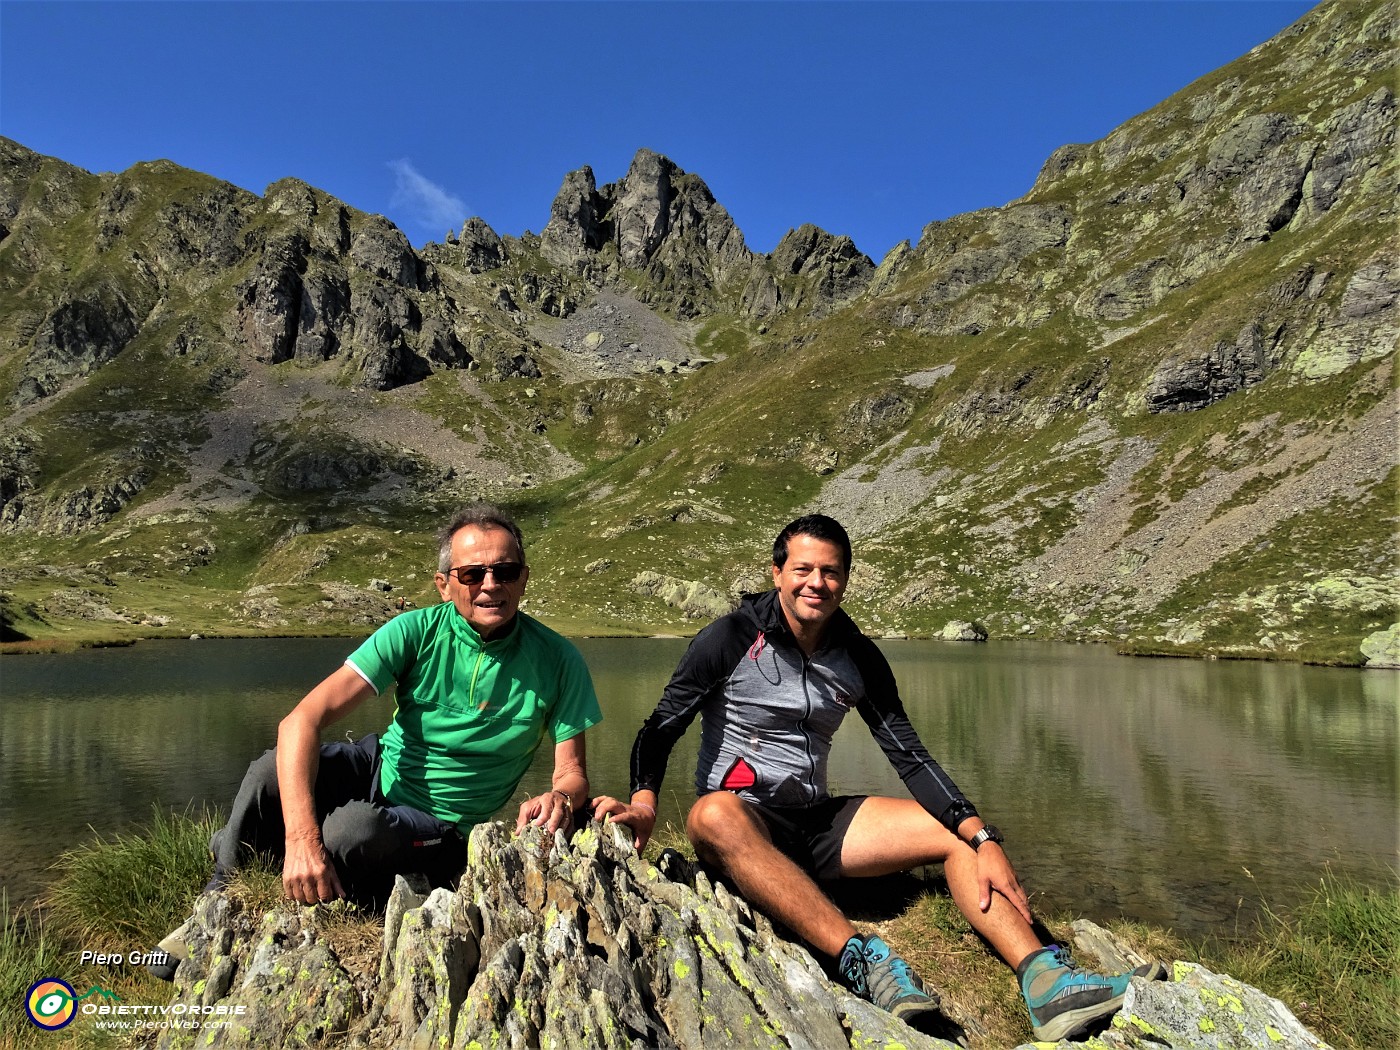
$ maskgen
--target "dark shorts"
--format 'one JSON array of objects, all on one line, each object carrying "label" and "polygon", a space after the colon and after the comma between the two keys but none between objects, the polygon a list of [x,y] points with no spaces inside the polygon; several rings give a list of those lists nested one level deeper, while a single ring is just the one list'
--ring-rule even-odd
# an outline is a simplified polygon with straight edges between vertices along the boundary
[{"label": "dark shorts", "polygon": [[810,807],[768,807],[749,803],[767,826],[775,846],[788,857],[819,880],[833,880],[841,877],[841,849],[847,830],[858,809],[868,796],[832,796]]}]

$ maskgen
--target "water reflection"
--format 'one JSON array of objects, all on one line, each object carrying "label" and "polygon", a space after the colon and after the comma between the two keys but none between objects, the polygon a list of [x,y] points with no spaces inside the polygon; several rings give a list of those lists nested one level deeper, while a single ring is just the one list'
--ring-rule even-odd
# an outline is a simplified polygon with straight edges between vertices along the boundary
[{"label": "water reflection", "polygon": [[[1251,914],[1261,899],[1278,908],[1294,903],[1328,866],[1377,885],[1394,876],[1397,838],[1397,675],[1253,663],[1124,659],[1101,648],[1021,643],[964,646],[933,642],[882,642],[897,674],[906,706],[926,743],[987,817],[1001,826],[1023,881],[1047,905],[1099,918],[1127,915],[1195,932]],[[5,657],[0,677],[0,874],[12,900],[36,894],[52,857],[72,843],[148,821],[152,804],[174,809],[206,801],[226,807],[248,761],[269,746],[284,712],[354,647],[353,640],[321,639],[172,642],[50,656]],[[687,643],[675,640],[582,640],[608,718],[588,736],[589,764],[595,791],[624,794],[631,741]],[[832,790],[905,793],[859,718],[850,718],[831,755]],[[691,799],[698,725],[672,756],[660,816],[679,824]],[[381,730],[393,709],[388,695],[365,704],[336,732]],[[544,748],[517,795],[521,798],[547,785],[552,758]]]}]

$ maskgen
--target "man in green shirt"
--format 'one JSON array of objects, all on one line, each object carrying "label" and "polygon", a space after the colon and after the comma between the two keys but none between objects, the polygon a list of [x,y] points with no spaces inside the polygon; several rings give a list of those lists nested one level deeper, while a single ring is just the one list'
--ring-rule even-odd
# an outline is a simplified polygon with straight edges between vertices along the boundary
[{"label": "man in green shirt", "polygon": [[[570,826],[574,810],[588,800],[584,731],[603,718],[587,668],[574,645],[518,609],[529,577],[522,536],[516,522],[493,505],[477,504],[460,510],[441,532],[436,584],[443,604],[402,614],[381,627],[336,670],[308,693],[280,724],[276,747],[249,766],[226,825],[210,841],[216,862],[211,888],[221,886],[253,852],[282,858],[285,895],[306,905],[345,896],[371,906],[383,904],[397,874],[419,871],[441,886],[458,876],[466,862],[466,833],[509,801],[545,736],[555,745],[552,789],[521,804],[516,830],[531,822],[549,832]],[[398,704],[386,733],[354,742],[321,743],[321,732],[394,682]],[[178,931],[160,945],[173,959],[152,972],[172,980],[181,945]]]}]

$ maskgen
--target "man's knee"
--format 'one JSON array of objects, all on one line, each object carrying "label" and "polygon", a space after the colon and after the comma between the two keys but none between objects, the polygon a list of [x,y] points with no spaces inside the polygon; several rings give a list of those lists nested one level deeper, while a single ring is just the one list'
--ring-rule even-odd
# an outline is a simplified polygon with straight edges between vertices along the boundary
[{"label": "man's knee", "polygon": [[275,749],[269,749],[249,764],[240,786],[240,793],[253,792],[262,795],[278,795],[278,781]]},{"label": "man's knee", "polygon": [[731,792],[719,791],[701,796],[692,807],[687,819],[686,834],[700,852],[722,853],[729,844],[762,834],[761,824],[749,804]]},{"label": "man's knee", "polygon": [[384,812],[370,803],[352,800],[328,814],[322,825],[322,839],[325,849],[337,860],[359,863],[380,861],[392,855],[398,847],[398,838]]}]

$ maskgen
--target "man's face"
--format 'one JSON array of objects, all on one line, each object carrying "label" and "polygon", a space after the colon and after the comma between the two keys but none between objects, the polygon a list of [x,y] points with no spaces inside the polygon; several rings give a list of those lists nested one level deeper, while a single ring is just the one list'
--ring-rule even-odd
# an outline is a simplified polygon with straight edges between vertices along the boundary
[{"label": "man's face", "polygon": [[528,580],[528,568],[524,568],[516,581],[507,583],[496,578],[495,573],[487,573],[480,583],[463,583],[456,569],[474,566],[493,566],[504,563],[521,565],[523,557],[513,535],[505,529],[491,526],[466,525],[457,531],[451,539],[451,574],[436,573],[435,582],[442,599],[453,603],[463,618],[474,627],[483,640],[488,640],[501,632],[514,619]]},{"label": "man's face", "polygon": [[783,566],[772,568],[774,584],[779,593],[780,604],[795,634],[819,632],[839,607],[848,580],[841,548],[835,543],[800,534],[789,539],[787,558]]}]

